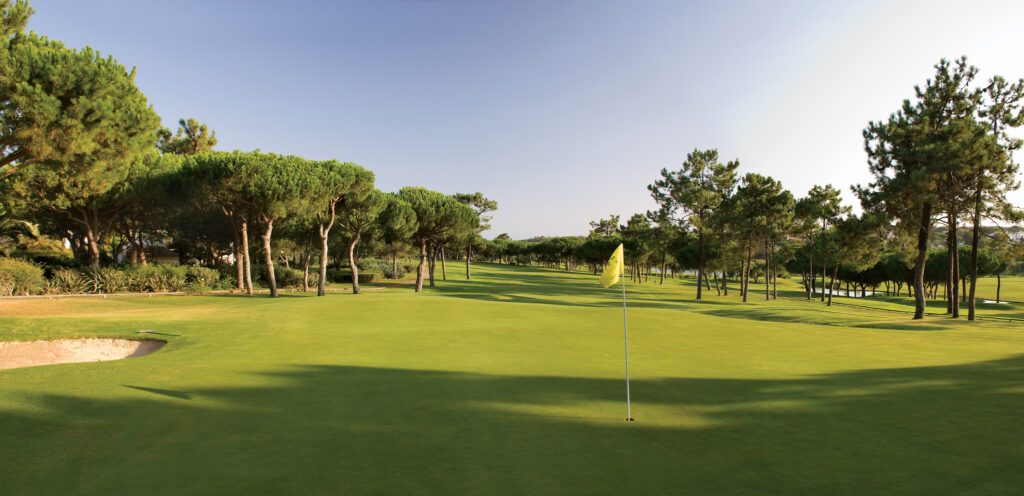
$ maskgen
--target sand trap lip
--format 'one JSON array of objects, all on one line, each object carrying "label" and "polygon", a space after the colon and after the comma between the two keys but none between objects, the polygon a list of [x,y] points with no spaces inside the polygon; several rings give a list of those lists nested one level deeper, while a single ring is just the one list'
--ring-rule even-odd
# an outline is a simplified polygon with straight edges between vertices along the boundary
[{"label": "sand trap lip", "polygon": [[164,346],[167,342],[152,340],[138,340],[91,338],[71,339],[23,342],[0,342],[0,370],[64,363],[78,363],[114,360],[142,356],[155,352]]}]

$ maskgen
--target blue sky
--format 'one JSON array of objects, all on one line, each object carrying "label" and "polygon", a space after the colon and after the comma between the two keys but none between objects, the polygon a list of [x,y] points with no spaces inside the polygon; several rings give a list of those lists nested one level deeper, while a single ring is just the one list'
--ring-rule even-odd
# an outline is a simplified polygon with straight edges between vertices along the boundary
[{"label": "blue sky", "polygon": [[812,1],[780,2],[389,0],[338,2],[190,1],[167,2],[34,0],[30,29],[75,47],[89,45],[137,70],[136,82],[170,129],[180,117],[194,117],[216,129],[220,150],[251,149],[351,161],[373,170],[382,191],[415,184],[450,193],[480,191],[500,204],[487,237],[506,231],[516,239],[540,235],[586,234],[589,221],[615,213],[625,217],[655,207],[646,189],[663,168],[677,169],[693,148],[718,148],[724,160],[739,158],[742,172],[757,172],[778,178],[799,197],[815,184],[831,183],[844,190],[847,202],[856,203],[848,185],[869,181],[861,134],[868,121],[885,118],[929,76],[937,60],[967,55],[985,80],[994,73],[1013,79],[1024,76],[1023,2],[884,1]]}]

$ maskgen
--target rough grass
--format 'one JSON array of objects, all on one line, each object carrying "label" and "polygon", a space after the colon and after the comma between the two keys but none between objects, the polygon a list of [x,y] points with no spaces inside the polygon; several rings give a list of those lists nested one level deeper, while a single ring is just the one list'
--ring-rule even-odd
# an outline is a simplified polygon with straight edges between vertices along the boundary
[{"label": "rough grass", "polygon": [[[734,295],[692,301],[692,281],[668,280],[665,286],[628,284],[633,423],[625,423],[620,289],[600,290],[594,275],[477,264],[472,282],[456,277],[419,296],[402,287],[357,295],[259,297],[225,296],[31,301],[0,304],[0,340],[79,336],[136,336],[139,329],[155,329],[170,344],[150,357],[0,371],[0,494],[551,494],[1016,494],[1024,484],[1024,432],[1018,417],[1024,405],[1024,327],[1002,322],[962,323],[938,316],[912,323],[904,313],[801,301],[796,286],[783,288],[795,298],[765,302],[761,293],[742,305]],[[900,309],[901,301],[868,301]]]}]

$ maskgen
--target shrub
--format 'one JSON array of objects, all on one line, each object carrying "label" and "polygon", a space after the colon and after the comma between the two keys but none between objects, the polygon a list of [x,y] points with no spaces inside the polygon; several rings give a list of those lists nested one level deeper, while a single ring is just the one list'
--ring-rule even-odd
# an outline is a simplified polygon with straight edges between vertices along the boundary
[{"label": "shrub", "polygon": [[131,279],[122,271],[115,268],[103,267],[104,268],[91,269],[88,275],[90,284],[89,291],[93,293],[104,293],[109,294],[126,292],[131,290]]},{"label": "shrub", "polygon": [[[352,275],[350,269],[327,269],[327,281],[334,283],[347,284],[352,282]],[[359,272],[359,283],[368,283],[373,282],[376,277],[376,274],[367,272]]]},{"label": "shrub", "polygon": [[54,270],[47,284],[46,291],[47,294],[78,294],[87,293],[90,288],[90,281],[78,271],[71,269],[59,269]]},{"label": "shrub", "polygon": [[275,267],[275,274],[276,282],[279,287],[301,287],[303,283],[303,271],[296,269],[281,267]]},{"label": "shrub", "polygon": [[143,266],[129,266],[122,269],[128,285],[127,291],[140,292],[178,292],[184,289],[186,282],[186,267],[154,264]]},{"label": "shrub", "polygon": [[[303,278],[303,271],[275,265],[274,269],[275,273],[275,280],[278,287],[301,287]],[[258,279],[264,286],[269,287],[269,281],[265,263],[258,266],[253,266],[253,270],[254,286]]]},{"label": "shrub", "polygon": [[234,287],[237,276],[237,270],[234,264],[219,264],[216,268],[219,274],[220,288],[229,288]]},{"label": "shrub", "polygon": [[[360,270],[360,275],[364,272],[377,274],[381,274],[385,279],[399,279],[403,277],[408,270],[406,268],[407,264],[403,264],[396,266],[389,261],[385,260],[369,259],[363,259],[356,265]],[[350,275],[347,282],[351,281]],[[360,282],[363,282],[362,277],[360,277]],[[416,266],[412,266],[414,271]]]},{"label": "shrub", "polygon": [[189,291],[201,291],[213,289],[217,286],[220,279],[220,273],[215,269],[203,267],[195,265],[192,265],[185,268],[184,278],[185,284],[185,289]]},{"label": "shrub", "polygon": [[27,295],[41,292],[45,286],[45,282],[43,270],[33,263],[22,260],[4,257],[0,259],[0,295]]},{"label": "shrub", "polygon": [[61,253],[51,252],[39,252],[23,250],[18,250],[13,255],[19,258],[23,258],[34,263],[39,266],[44,270],[44,276],[51,277],[53,272],[59,269],[77,268],[81,268],[81,262],[71,257]]}]

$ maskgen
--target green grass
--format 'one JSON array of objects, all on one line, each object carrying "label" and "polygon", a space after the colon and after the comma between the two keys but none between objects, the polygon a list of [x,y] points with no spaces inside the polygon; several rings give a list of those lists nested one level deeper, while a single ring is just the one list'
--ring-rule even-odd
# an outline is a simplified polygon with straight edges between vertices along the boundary
[{"label": "green grass", "polygon": [[[1024,302],[1024,277],[1018,276],[1001,276],[1001,287],[999,293],[1000,301]],[[976,292],[978,297],[989,300],[995,300],[997,291],[997,278],[993,277],[984,277],[978,279],[978,285]]]},{"label": "green grass", "polygon": [[[462,281],[458,271],[438,288],[416,295],[406,288],[319,297],[288,294],[280,298],[225,296],[0,301],[0,341],[73,336],[138,336],[137,329],[156,329],[169,345],[151,356],[111,362],[60,365],[0,371],[0,494],[881,494],[1017,494],[1024,485],[1024,440],[1024,326],[1001,322],[966,323],[935,316],[914,323],[903,313],[788,299],[766,302],[755,292],[747,305],[733,296],[692,301],[692,280],[628,285],[633,423],[625,423],[620,292],[617,288],[602,290],[588,274],[477,264],[473,281]],[[901,301],[867,301],[900,309]],[[796,285],[782,289],[798,296]]]}]

